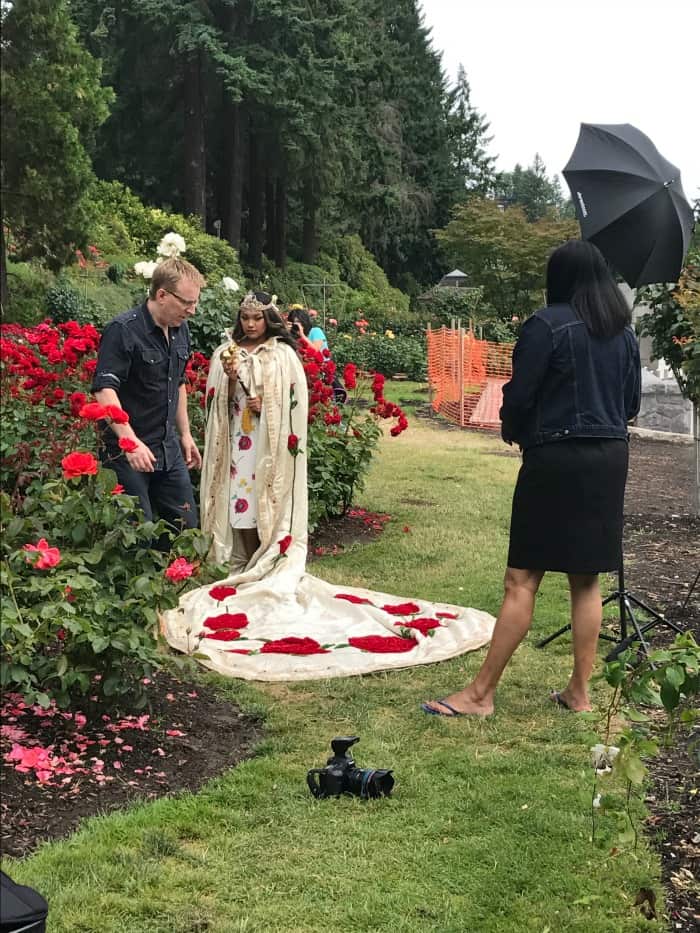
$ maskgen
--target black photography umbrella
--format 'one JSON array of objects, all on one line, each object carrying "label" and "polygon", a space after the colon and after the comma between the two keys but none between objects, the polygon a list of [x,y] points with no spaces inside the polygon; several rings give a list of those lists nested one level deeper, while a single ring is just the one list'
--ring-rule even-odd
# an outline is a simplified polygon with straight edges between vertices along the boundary
[{"label": "black photography umbrella", "polygon": [[595,244],[631,287],[655,283],[670,283],[678,280],[694,224],[693,212],[682,190],[679,170],[662,156],[648,137],[630,124],[599,125],[582,123],[576,147],[563,173],[571,192],[583,238]]}]

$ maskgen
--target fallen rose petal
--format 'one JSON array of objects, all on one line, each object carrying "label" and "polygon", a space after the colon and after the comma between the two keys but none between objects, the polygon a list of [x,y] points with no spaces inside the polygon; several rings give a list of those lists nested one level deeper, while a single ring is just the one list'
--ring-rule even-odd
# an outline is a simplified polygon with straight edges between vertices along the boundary
[{"label": "fallen rose petal", "polygon": [[174,737],[181,737],[187,734],[177,729],[168,729],[165,733],[166,735]]}]

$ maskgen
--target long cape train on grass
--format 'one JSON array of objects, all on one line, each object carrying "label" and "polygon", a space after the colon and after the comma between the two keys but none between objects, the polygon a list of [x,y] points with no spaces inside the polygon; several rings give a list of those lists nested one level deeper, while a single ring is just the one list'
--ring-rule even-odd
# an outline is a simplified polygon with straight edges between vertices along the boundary
[{"label": "long cape train on grass", "polygon": [[[246,568],[217,583],[186,593],[177,608],[162,614],[161,630],[171,647],[196,657],[203,665],[225,675],[249,680],[272,681],[311,680],[368,673],[441,661],[481,647],[490,640],[496,619],[485,611],[350,587],[334,586],[305,572],[307,545],[307,477],[305,449],[307,409],[306,392],[294,393],[294,386],[305,386],[305,375],[294,352],[280,351],[272,342],[257,355],[254,377],[262,389],[263,405],[259,435],[266,442],[255,474],[260,547]],[[218,562],[231,559],[231,537],[228,513],[230,462],[230,429],[224,377],[216,351],[212,361],[208,387],[215,390],[209,417],[202,480],[202,528],[213,536],[213,551]],[[299,453],[290,453],[289,436],[299,438]]]}]

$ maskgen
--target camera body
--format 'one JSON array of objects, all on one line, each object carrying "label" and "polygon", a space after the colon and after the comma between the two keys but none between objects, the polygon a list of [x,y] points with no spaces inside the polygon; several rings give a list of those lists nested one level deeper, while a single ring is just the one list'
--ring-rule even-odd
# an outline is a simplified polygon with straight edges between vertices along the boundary
[{"label": "camera body", "polygon": [[354,744],[359,741],[359,737],[337,737],[332,740],[331,745],[334,753],[328,760],[324,768],[311,769],[307,774],[307,783],[312,793],[316,798],[321,799],[349,794],[365,799],[376,798],[390,795],[395,782],[391,770],[381,769],[364,769],[358,768],[348,750]]}]

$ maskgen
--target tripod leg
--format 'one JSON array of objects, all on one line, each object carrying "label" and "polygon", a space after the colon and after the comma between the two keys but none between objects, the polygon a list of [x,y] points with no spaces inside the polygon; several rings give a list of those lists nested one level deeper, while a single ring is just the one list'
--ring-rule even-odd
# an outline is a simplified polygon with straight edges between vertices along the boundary
[{"label": "tripod leg", "polygon": [[684,610],[687,606],[691,596],[700,580],[700,570],[699,570],[693,582],[685,599],[681,608]]},{"label": "tripod leg", "polygon": [[652,617],[652,621],[643,625],[641,629],[645,632],[659,624],[667,626],[678,633],[682,633],[683,629],[673,622],[667,619],[661,614],[651,608],[643,601],[631,594],[626,594],[629,600]]},{"label": "tripod leg", "polygon": [[567,624],[555,632],[535,644],[537,648],[544,648],[548,644],[566,632],[571,630],[571,624]]}]

